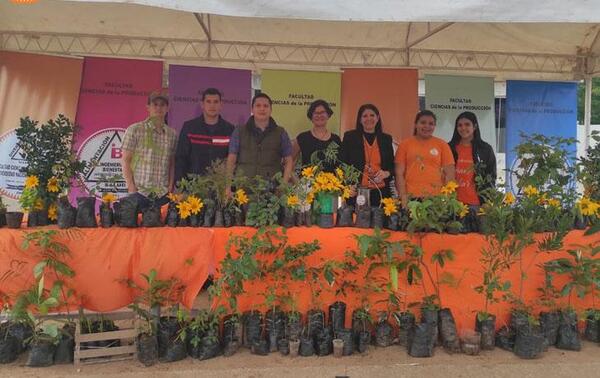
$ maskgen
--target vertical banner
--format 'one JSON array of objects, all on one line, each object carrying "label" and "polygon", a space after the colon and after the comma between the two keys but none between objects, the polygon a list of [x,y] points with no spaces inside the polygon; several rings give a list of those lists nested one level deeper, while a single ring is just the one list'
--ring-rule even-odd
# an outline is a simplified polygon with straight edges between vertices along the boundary
[{"label": "vertical banner", "polygon": [[[514,149],[521,142],[520,133],[531,134],[535,133],[547,136],[554,136],[566,138],[577,138],[577,82],[555,82],[515,81],[507,81],[506,102],[506,167],[512,170],[518,166]],[[512,191],[516,193],[516,182],[507,174],[507,183]],[[573,145],[570,153],[575,154],[577,146]]]},{"label": "vertical banner", "polygon": [[313,123],[306,116],[309,104],[318,99],[323,99],[329,103],[334,113],[328,123],[328,130],[338,134],[339,127],[340,93],[341,77],[340,73],[329,72],[293,71],[279,70],[263,70],[261,90],[273,99],[273,117],[277,123],[286,129],[293,140],[298,134],[311,128]]},{"label": "vertical banner", "polygon": [[[113,187],[108,187],[101,179],[103,175],[107,177],[122,175],[121,162],[121,143],[126,128],[133,123],[143,120],[147,117],[147,98],[151,92],[162,88],[162,61],[85,57],[83,75],[77,112],[77,123],[80,128],[74,143],[79,159],[87,161],[94,161],[98,163],[85,170],[83,179],[87,190],[95,189],[98,196],[102,190],[114,191]],[[123,180],[117,183],[117,194],[126,194],[126,184]],[[73,191],[72,196],[82,195],[80,191]]]},{"label": "vertical banner", "polygon": [[208,88],[213,87],[219,90],[222,94],[222,107],[221,114],[224,119],[235,125],[244,124],[250,115],[251,108],[250,104],[251,98],[251,71],[247,70],[174,65],[169,65],[169,94],[170,98],[169,119],[169,126],[179,131],[185,121],[195,118],[202,114],[200,105],[203,91]]},{"label": "vertical banner", "polygon": [[419,111],[418,96],[418,71],[414,69],[372,69],[354,68],[344,70],[342,77],[342,98],[341,133],[356,127],[357,112],[360,106],[367,103],[374,104],[379,109],[382,119],[384,132],[391,134],[396,143],[412,135],[415,115]]},{"label": "vertical banner", "polygon": [[59,114],[63,114],[74,122],[77,105],[82,69],[83,59],[0,51],[0,194],[10,210],[18,208],[17,200],[21,193],[24,183],[24,174],[19,171],[26,164],[16,146],[17,140],[15,129],[19,126],[20,118],[27,116],[42,123],[54,118]]},{"label": "vertical banner", "polygon": [[482,140],[490,144],[496,151],[496,139],[494,101],[494,83],[492,77],[478,77],[435,75],[425,75],[426,108],[434,112],[437,117],[436,136],[446,141],[450,140],[453,134],[456,118],[461,113],[467,111],[473,112],[477,117],[479,123]]}]

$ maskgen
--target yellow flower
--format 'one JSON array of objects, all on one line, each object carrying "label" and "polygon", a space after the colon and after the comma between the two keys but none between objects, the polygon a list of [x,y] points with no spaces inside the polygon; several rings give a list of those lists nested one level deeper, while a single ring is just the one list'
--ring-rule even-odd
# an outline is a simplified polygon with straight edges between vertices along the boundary
[{"label": "yellow flower", "polygon": [[34,209],[37,210],[43,210],[44,208],[44,203],[42,199],[38,198],[35,202]]},{"label": "yellow flower", "polygon": [[336,174],[339,178],[343,180],[344,176],[344,173],[342,169],[340,168],[336,168],[335,170]]},{"label": "yellow flower", "polygon": [[464,218],[469,212],[469,207],[465,204],[463,202],[459,215],[460,218]]},{"label": "yellow flower", "polygon": [[187,197],[187,202],[189,205],[189,209],[191,213],[195,215],[199,213],[203,207],[203,202],[198,197],[191,195]]},{"label": "yellow flower", "polygon": [[544,193],[538,198],[537,203],[540,205],[544,205],[548,202],[548,198],[546,193]]},{"label": "yellow flower", "polygon": [[313,178],[316,170],[316,167],[314,166],[310,166],[312,167],[307,167],[302,170],[302,176],[308,178]]},{"label": "yellow flower", "polygon": [[56,177],[52,177],[48,180],[47,187],[48,192],[53,193],[55,193],[59,191],[58,183],[58,179]]},{"label": "yellow flower", "polygon": [[182,194],[170,193],[168,193],[167,197],[169,200],[170,201],[174,203],[178,203],[181,202],[182,198]]},{"label": "yellow flower", "polygon": [[548,205],[556,208],[560,208],[560,201],[558,199],[552,198],[547,201],[547,203]]},{"label": "yellow flower", "polygon": [[39,180],[37,176],[32,176],[34,175],[30,176],[27,176],[25,180],[25,188],[27,189],[31,189],[36,188],[39,184]]},{"label": "yellow flower", "polygon": [[243,204],[247,204],[249,200],[244,190],[245,189],[238,189],[235,193],[235,200],[236,200],[238,204],[243,205]]},{"label": "yellow flower", "polygon": [[484,207],[480,207],[478,211],[478,215],[484,215],[486,214],[485,209]]},{"label": "yellow flower", "polygon": [[348,187],[343,188],[342,199],[346,200],[346,199],[350,198],[351,192],[350,188]]},{"label": "yellow flower", "polygon": [[180,214],[181,219],[185,219],[189,217],[191,214],[191,208],[190,204],[186,201],[185,201],[178,203],[177,207],[179,211],[179,216]]},{"label": "yellow flower", "polygon": [[381,201],[384,206],[384,212],[386,216],[389,216],[397,212],[398,210],[396,203],[396,201],[392,198],[385,198]]},{"label": "yellow flower", "polygon": [[446,185],[441,188],[441,193],[445,195],[448,195],[454,193],[458,187],[458,184],[454,181],[449,181]]},{"label": "yellow flower", "polygon": [[48,209],[48,218],[53,221],[57,219],[57,207],[55,204],[51,204]]},{"label": "yellow flower", "polygon": [[527,185],[523,190],[524,194],[528,196],[529,197],[531,197],[539,194],[539,190],[531,185]]},{"label": "yellow flower", "polygon": [[508,192],[505,196],[503,200],[503,202],[504,204],[509,206],[513,204],[514,204],[515,200],[515,196],[511,193],[513,192]]},{"label": "yellow flower", "polygon": [[307,204],[312,204],[312,203],[314,200],[314,192],[311,191],[307,196],[306,201]]},{"label": "yellow flower", "polygon": [[108,192],[109,193],[104,193],[102,197],[102,201],[107,204],[110,204],[116,201],[117,199],[116,195],[112,193]]},{"label": "yellow flower", "polygon": [[587,216],[591,216],[596,214],[600,208],[600,204],[593,201],[586,197],[583,197],[577,204],[577,206],[582,215]]},{"label": "yellow flower", "polygon": [[299,200],[298,196],[294,195],[289,195],[287,198],[287,205],[292,208],[293,208],[299,205]]}]

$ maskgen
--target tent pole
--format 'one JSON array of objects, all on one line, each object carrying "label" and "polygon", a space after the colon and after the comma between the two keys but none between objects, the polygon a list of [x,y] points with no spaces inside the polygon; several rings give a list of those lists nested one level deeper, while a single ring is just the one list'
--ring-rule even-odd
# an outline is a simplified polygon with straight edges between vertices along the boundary
[{"label": "tent pole", "polygon": [[589,146],[591,130],[591,106],[592,84],[592,79],[591,75],[585,75],[585,89],[584,112],[584,128],[585,132],[584,139],[584,156]]}]

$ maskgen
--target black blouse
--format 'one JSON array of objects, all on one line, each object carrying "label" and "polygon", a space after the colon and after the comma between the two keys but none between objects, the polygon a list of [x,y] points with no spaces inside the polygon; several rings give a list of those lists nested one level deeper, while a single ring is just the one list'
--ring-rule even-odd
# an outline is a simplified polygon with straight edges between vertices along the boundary
[{"label": "black blouse", "polygon": [[[305,132],[301,133],[297,136],[297,142],[299,146],[302,157],[302,164],[303,166],[311,164],[311,157],[314,152],[321,151],[325,150],[333,141],[341,148],[341,141],[340,137],[336,134],[332,133],[330,138],[328,140],[324,141],[314,137],[310,130]],[[333,172],[336,166],[329,166],[325,163],[324,170],[329,172]],[[319,158],[324,158],[321,153]]]}]

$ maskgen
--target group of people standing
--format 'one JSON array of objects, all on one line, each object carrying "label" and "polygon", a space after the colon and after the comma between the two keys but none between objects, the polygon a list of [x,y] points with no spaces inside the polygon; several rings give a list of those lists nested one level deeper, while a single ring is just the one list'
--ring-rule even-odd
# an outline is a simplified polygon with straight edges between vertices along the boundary
[{"label": "group of people standing", "polygon": [[[413,136],[400,142],[395,153],[392,137],[384,131],[381,114],[374,104],[364,104],[358,109],[355,128],[346,132],[342,139],[326,127],[333,111],[325,100],[316,100],[308,107],[307,116],[312,124],[311,130],[300,133],[293,142],[284,128],[278,125],[272,117],[272,100],[266,93],[259,93],[252,98],[252,114],[245,124],[235,127],[221,117],[222,95],[216,88],[208,88],[202,94],[201,101],[202,115],[185,122],[178,138],[175,130],[164,123],[170,99],[164,94],[154,92],[148,99],[149,118],[128,127],[123,140],[123,171],[129,193],[135,193],[143,203],[151,190],[158,193],[162,203],[167,203],[166,194],[174,189],[175,183],[189,174],[204,174],[215,160],[226,159],[228,175],[239,173],[252,177],[256,175],[269,179],[278,172],[282,172],[284,183],[294,179],[294,166],[299,159],[303,166],[310,164],[313,153],[325,150],[331,142],[339,145],[339,160],[354,167],[361,172],[360,187],[368,189],[371,206],[377,206],[383,198],[392,196],[392,180],[403,206],[411,199],[421,199],[440,193],[441,187],[451,181],[457,181],[457,199],[470,206],[480,206],[482,190],[496,182],[496,160],[492,147],[482,140],[476,114],[469,112],[461,113],[456,120],[452,138],[448,143],[433,135],[436,125],[436,115],[428,109],[418,112],[415,119]],[[333,171],[336,166],[325,166],[324,170]]]}]

